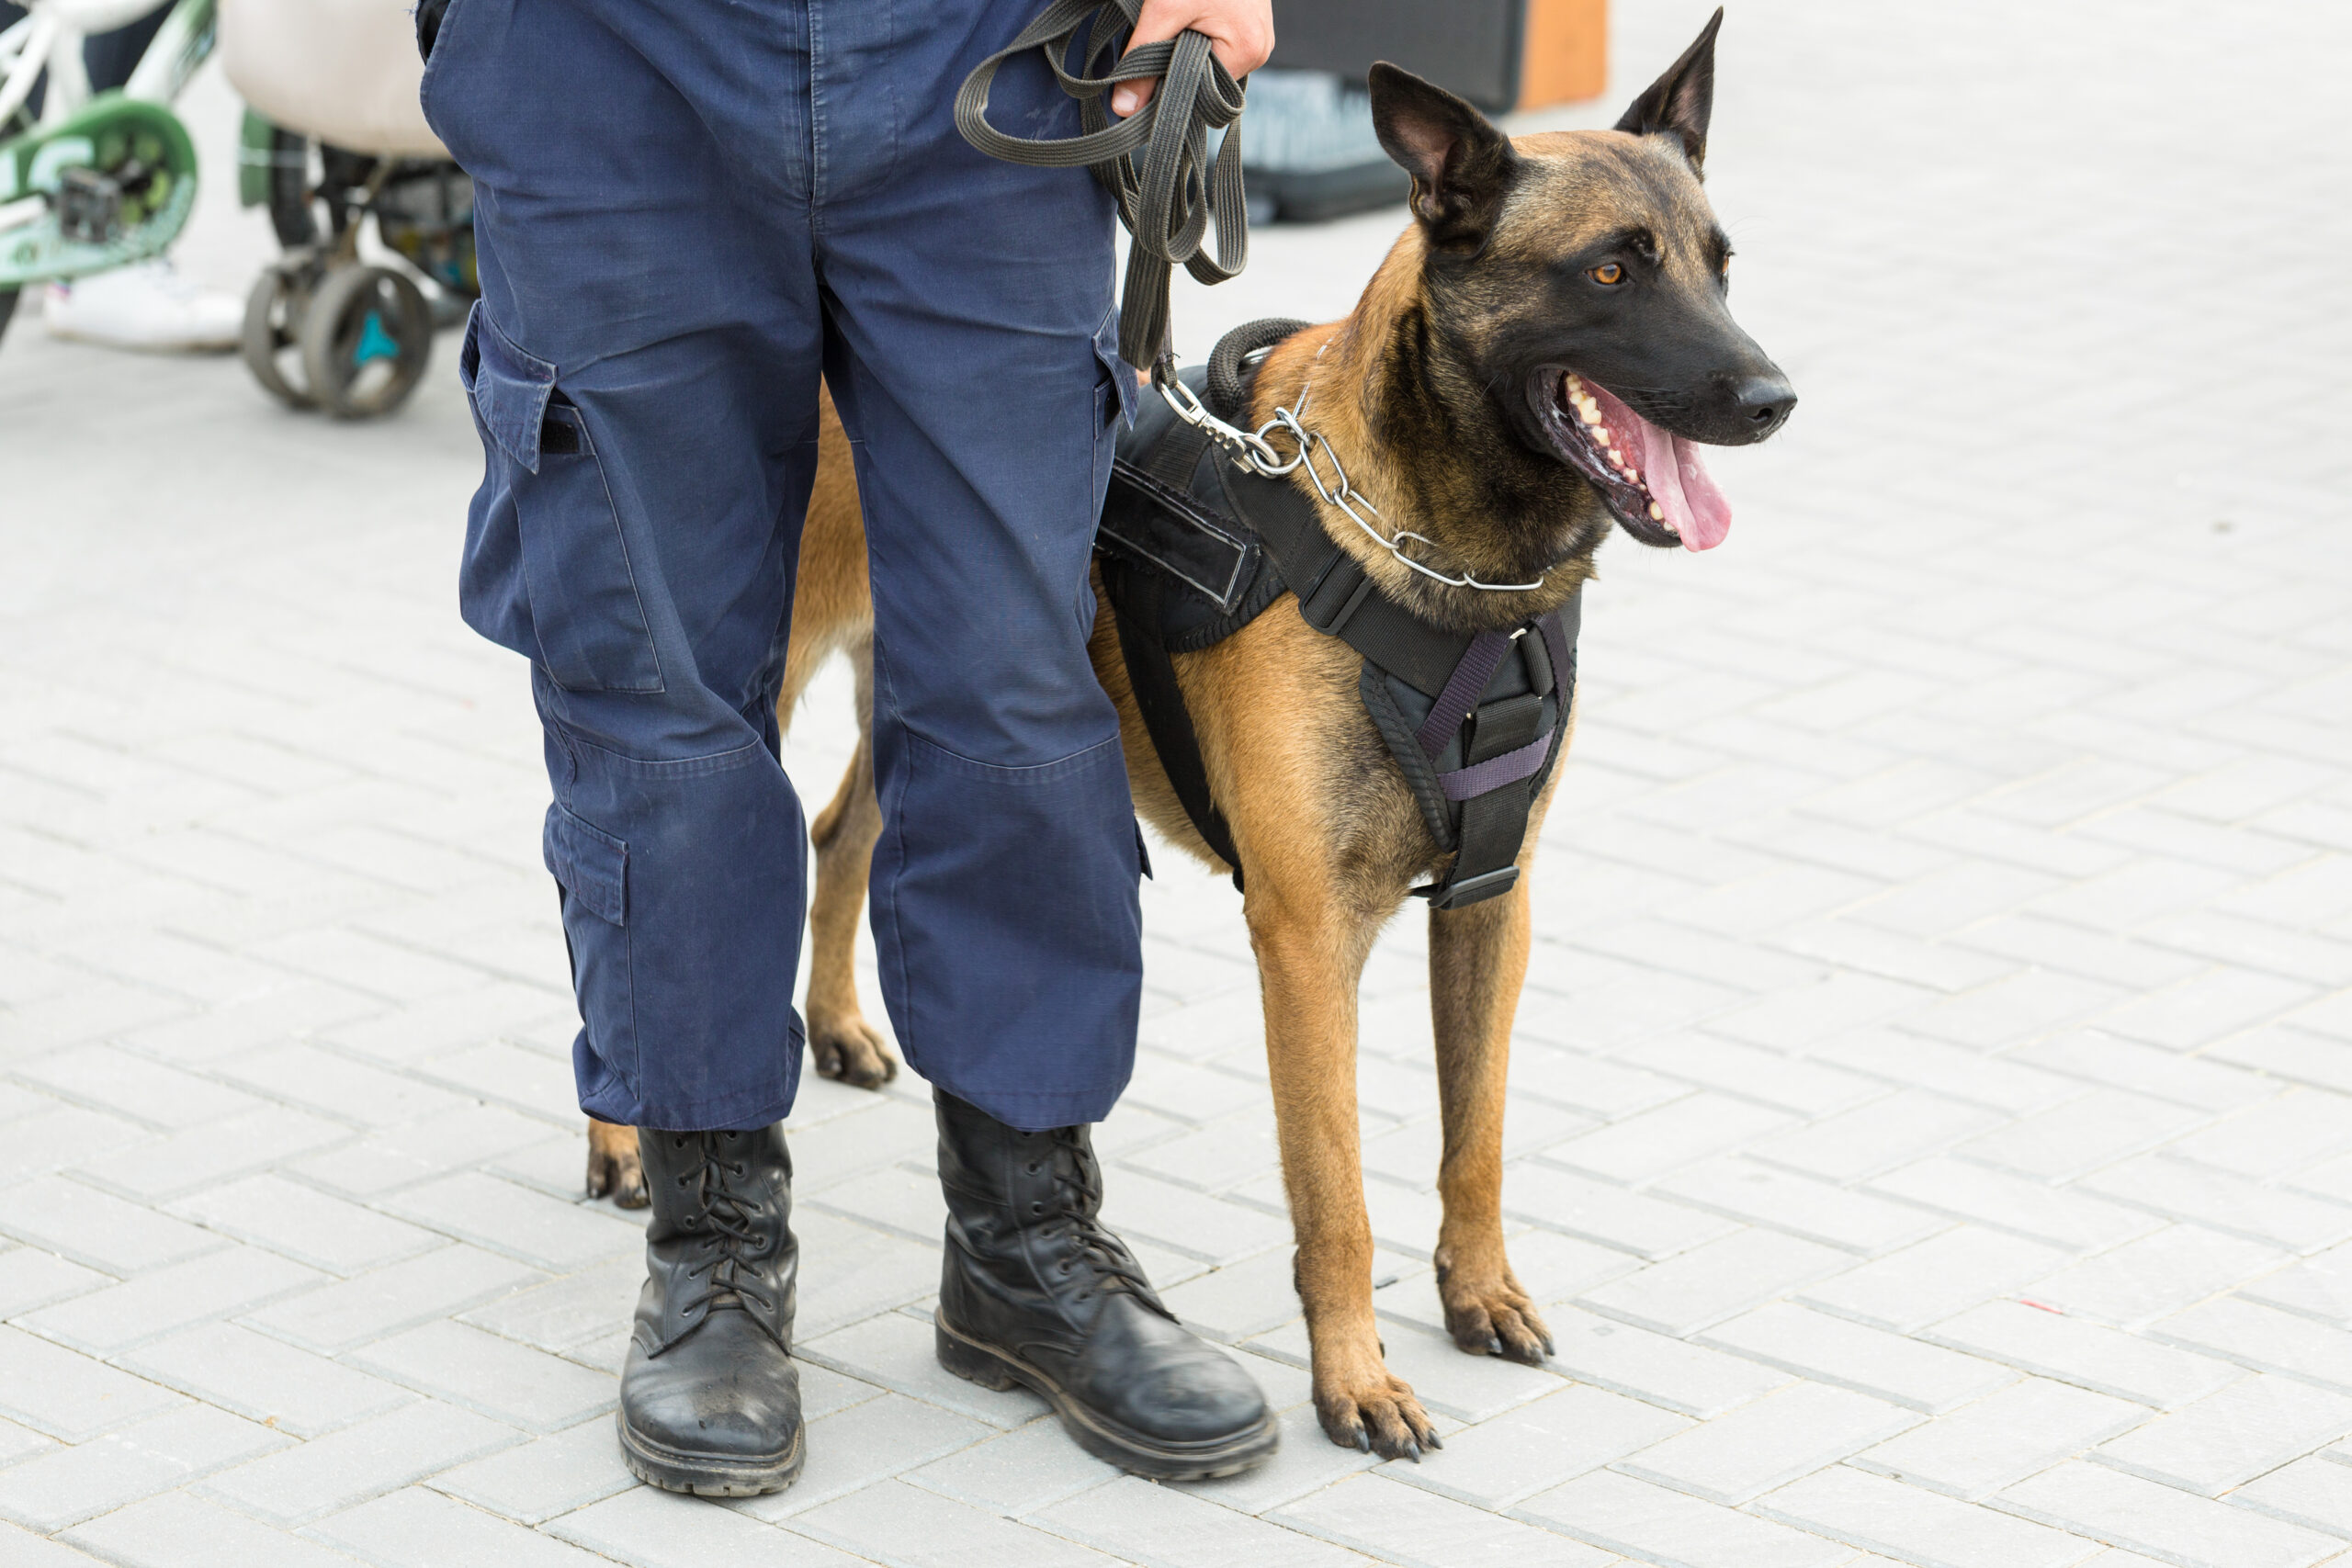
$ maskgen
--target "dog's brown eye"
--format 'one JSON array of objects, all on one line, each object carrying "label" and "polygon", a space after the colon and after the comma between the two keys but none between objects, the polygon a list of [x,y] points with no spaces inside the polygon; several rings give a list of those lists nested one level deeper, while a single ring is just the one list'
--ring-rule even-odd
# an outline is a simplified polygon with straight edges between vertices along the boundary
[{"label": "dog's brown eye", "polygon": [[1613,286],[1622,282],[1624,276],[1622,266],[1614,263],[1605,263],[1588,270],[1588,276],[1597,282],[1606,286]]}]

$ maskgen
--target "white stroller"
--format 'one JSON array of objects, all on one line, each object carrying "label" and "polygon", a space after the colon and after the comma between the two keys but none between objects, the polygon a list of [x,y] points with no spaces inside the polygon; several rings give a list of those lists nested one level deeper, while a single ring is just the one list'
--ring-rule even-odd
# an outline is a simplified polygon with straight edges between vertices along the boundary
[{"label": "white stroller", "polygon": [[[220,46],[229,80],[248,104],[240,193],[247,205],[266,205],[286,255],[265,271],[249,297],[243,346],[247,364],[263,387],[287,402],[355,419],[389,413],[415,389],[428,362],[434,328],[458,319],[477,290],[471,233],[472,188],[424,121],[417,98],[422,73],[408,0],[220,0]],[[369,218],[388,255],[383,263],[361,260],[358,243]],[[431,300],[412,270],[431,284]]]}]

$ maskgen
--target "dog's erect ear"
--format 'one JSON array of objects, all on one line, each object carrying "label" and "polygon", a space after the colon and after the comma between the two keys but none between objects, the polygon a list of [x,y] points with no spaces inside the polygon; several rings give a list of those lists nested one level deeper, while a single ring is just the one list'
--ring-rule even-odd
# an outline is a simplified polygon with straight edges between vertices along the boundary
[{"label": "dog's erect ear", "polygon": [[1464,99],[1385,61],[1372,66],[1368,78],[1374,125],[1383,149],[1413,177],[1412,208],[1437,244],[1449,249],[1475,248],[1485,240],[1519,162],[1507,137]]},{"label": "dog's erect ear", "polygon": [[1666,134],[1677,137],[1695,174],[1702,171],[1713,88],[1715,39],[1724,14],[1720,6],[1691,46],[1634,103],[1613,129],[1638,135]]}]

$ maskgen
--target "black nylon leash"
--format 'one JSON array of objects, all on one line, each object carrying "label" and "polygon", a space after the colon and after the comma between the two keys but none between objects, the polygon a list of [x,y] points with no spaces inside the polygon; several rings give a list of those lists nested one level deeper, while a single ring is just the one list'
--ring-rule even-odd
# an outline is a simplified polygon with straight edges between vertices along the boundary
[{"label": "black nylon leash", "polygon": [[[1204,285],[1227,281],[1247,265],[1247,230],[1239,129],[1247,80],[1236,80],[1215,57],[1207,36],[1194,31],[1118,53],[1140,15],[1143,0],[1056,0],[1010,44],[981,62],[962,84],[954,106],[957,130],[977,150],[1004,161],[1042,167],[1086,167],[1114,197],[1132,242],[1121,299],[1120,354],[1129,365],[1149,368],[1156,383],[1173,382],[1169,318],[1170,276],[1179,264]],[[1002,62],[1030,49],[1041,50],[1064,92],[1080,102],[1082,134],[1061,140],[1022,138],[999,131],[986,119],[989,88]],[[1148,105],[1125,119],[1112,118],[1107,96],[1120,83],[1164,78]],[[1207,132],[1227,132],[1213,164],[1207,154]],[[1212,216],[1217,231],[1214,259],[1203,248]]]}]

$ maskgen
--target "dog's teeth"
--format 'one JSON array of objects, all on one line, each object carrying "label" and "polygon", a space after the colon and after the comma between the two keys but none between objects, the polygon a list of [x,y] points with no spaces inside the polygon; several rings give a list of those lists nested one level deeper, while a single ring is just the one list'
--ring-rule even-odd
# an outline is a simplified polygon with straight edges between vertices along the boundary
[{"label": "dog's teeth", "polygon": [[1588,425],[1598,426],[1601,416],[1596,404],[1589,400],[1577,402],[1577,407],[1580,420]]},{"label": "dog's teeth", "polygon": [[1619,450],[1611,448],[1608,452],[1608,456],[1612,464],[1622,468],[1625,466],[1623,453]]},{"label": "dog's teeth", "polygon": [[1605,447],[1609,446],[1614,438],[1606,425],[1593,425],[1591,433],[1595,439]]},{"label": "dog's teeth", "polygon": [[1628,467],[1623,469],[1623,477],[1627,481],[1638,484],[1640,480],[1639,469],[1632,467]]},{"label": "dog's teeth", "polygon": [[1648,507],[1648,514],[1653,521],[1664,522],[1665,517],[1662,506],[1654,501]]}]

